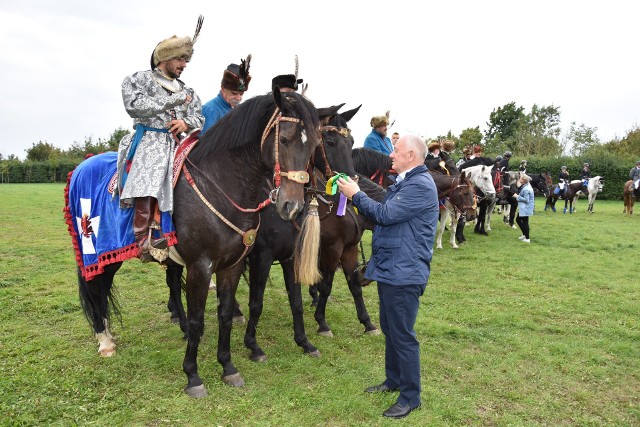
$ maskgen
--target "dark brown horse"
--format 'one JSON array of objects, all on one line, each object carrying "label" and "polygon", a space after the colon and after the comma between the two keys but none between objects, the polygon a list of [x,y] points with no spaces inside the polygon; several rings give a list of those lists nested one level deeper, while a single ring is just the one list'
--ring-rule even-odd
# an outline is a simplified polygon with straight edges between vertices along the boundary
[{"label": "dark brown horse", "polygon": [[463,215],[467,221],[471,221],[475,218],[476,210],[475,195],[473,189],[473,185],[466,175],[464,171],[459,175],[444,175],[437,173],[431,173],[438,190],[438,198],[441,199],[440,220],[439,227],[436,240],[437,244],[436,248],[442,249],[442,235],[450,217],[451,219],[451,235],[450,242],[453,248],[457,250],[456,237],[456,230],[459,218]]},{"label": "dark brown horse", "polygon": [[[257,201],[265,171],[274,170],[274,190],[265,202],[271,201],[282,219],[293,219],[304,209],[304,183],[308,181],[307,167],[311,156],[320,142],[318,114],[313,104],[304,97],[295,93],[281,93],[277,89],[271,94],[254,97],[241,104],[224,117],[205,135],[189,155],[185,171],[180,177],[174,190],[173,221],[179,243],[173,247],[171,256],[187,267],[186,288],[188,331],[188,340],[183,366],[188,381],[184,391],[192,397],[202,397],[208,394],[198,374],[197,357],[199,344],[204,331],[204,314],[211,274],[217,273],[218,297],[218,335],[217,358],[223,369],[222,380],[229,385],[242,386],[245,382],[231,361],[230,338],[234,300],[245,257],[250,251],[260,222]],[[122,262],[116,262],[106,267],[104,273],[88,282],[79,276],[82,304],[96,334],[101,334],[109,339],[107,303],[112,297],[112,280]]]},{"label": "dark brown horse", "polygon": [[[347,124],[361,107],[342,113],[338,113],[342,105],[318,110],[322,125],[322,145],[317,149],[314,157],[315,175],[307,191],[307,199],[316,199],[318,206],[318,214],[320,221],[320,246],[319,269],[323,277],[319,284],[321,305],[316,309],[316,319],[319,324],[319,333],[330,332],[324,316],[324,307],[331,288],[333,277],[339,262],[342,266],[355,302],[358,318],[365,327],[365,331],[378,331],[372,323],[365,307],[361,289],[355,277],[358,258],[357,247],[363,231],[362,220],[355,215],[352,207],[348,206],[344,216],[337,216],[338,200],[324,193],[326,178],[340,172],[355,177],[351,156],[351,151],[354,141]],[[309,341],[305,333],[300,283],[295,279],[293,258],[296,238],[301,229],[297,221],[285,221],[277,215],[274,209],[268,207],[263,212],[261,219],[261,229],[257,237],[255,247],[249,256],[250,312],[244,342],[251,352],[250,359],[256,361],[266,361],[266,355],[257,343],[256,332],[262,310],[264,292],[272,262],[280,261],[293,319],[294,339],[307,355],[318,356],[320,352]]]},{"label": "dark brown horse", "polygon": [[553,185],[549,192],[549,195],[546,200],[544,209],[545,211],[550,208],[553,212],[556,212],[555,204],[559,197],[565,201],[565,206],[563,212],[566,214],[568,207],[570,215],[575,211],[574,204],[578,196],[578,192],[582,191],[586,194],[589,194],[589,190],[582,180],[577,180],[565,185],[564,193],[558,190],[558,184]]}]

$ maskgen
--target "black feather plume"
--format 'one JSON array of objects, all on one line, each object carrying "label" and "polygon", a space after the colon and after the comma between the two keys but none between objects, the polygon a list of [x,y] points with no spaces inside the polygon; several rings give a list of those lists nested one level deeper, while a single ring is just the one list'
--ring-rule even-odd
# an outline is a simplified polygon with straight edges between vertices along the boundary
[{"label": "black feather plume", "polygon": [[204,18],[203,15],[200,15],[198,19],[197,24],[194,35],[192,39],[192,45],[195,44],[196,41],[200,33],[202,26]]}]

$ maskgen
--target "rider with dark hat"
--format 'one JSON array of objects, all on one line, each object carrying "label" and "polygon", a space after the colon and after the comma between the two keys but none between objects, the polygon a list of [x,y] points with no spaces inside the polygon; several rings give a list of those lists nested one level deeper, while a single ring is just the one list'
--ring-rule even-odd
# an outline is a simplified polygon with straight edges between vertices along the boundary
[{"label": "rider with dark hat", "polygon": [[557,194],[562,195],[563,195],[569,182],[569,172],[568,174],[567,166],[561,166],[561,170],[558,176],[558,190]]}]

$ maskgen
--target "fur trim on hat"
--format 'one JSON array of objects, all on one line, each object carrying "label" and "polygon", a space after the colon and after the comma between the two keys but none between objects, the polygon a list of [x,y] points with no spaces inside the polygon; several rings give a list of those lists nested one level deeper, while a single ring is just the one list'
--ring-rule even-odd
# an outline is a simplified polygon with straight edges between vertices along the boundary
[{"label": "fur trim on hat", "polygon": [[194,51],[193,47],[200,33],[204,19],[201,14],[198,19],[194,35],[192,38],[186,37],[181,37],[173,36],[160,42],[153,51],[151,57],[151,68],[153,69],[161,62],[167,61],[172,59],[185,57],[186,61],[190,61]]},{"label": "fur trim on hat", "polygon": [[154,59],[154,65],[156,66],[161,62],[167,61],[176,58],[184,57],[188,61],[190,60],[193,53],[193,45],[190,37],[180,37],[174,36],[160,42],[155,49],[153,57]]},{"label": "fur trim on hat", "polygon": [[387,116],[375,116],[371,118],[370,124],[372,128],[375,128],[383,126],[388,126],[389,124],[389,120]]},{"label": "fur trim on hat", "polygon": [[436,149],[440,149],[441,147],[441,146],[439,142],[431,142],[433,143],[429,143],[427,147],[429,152],[430,152]]},{"label": "fur trim on hat", "polygon": [[442,142],[442,149],[447,152],[452,152],[455,148],[455,142],[452,140],[446,140]]},{"label": "fur trim on hat", "polygon": [[231,64],[224,71],[221,83],[222,87],[229,90],[243,92],[248,90],[251,79],[252,78],[249,72],[251,58],[251,54],[249,54],[246,60],[241,60],[241,65]]}]

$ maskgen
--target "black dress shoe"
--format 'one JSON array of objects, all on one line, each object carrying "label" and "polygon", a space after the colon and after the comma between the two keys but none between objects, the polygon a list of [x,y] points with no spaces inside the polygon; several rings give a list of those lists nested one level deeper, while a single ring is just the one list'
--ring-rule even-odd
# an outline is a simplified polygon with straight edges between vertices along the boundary
[{"label": "black dress shoe", "polygon": [[420,408],[420,406],[413,408],[408,404],[407,405],[403,405],[396,403],[393,405],[384,412],[383,411],[383,416],[393,418],[402,418],[407,416],[411,412],[416,409]]},{"label": "black dress shoe", "polygon": [[365,392],[369,393],[388,392],[394,392],[399,391],[399,388],[392,388],[388,386],[384,383],[381,384],[372,386],[371,386],[365,389]]}]

